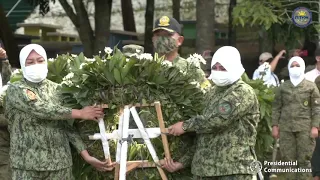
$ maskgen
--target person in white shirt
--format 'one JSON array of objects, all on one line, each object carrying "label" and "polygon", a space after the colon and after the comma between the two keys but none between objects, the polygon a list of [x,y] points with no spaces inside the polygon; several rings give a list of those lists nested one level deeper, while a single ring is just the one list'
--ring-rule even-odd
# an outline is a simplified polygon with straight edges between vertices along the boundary
[{"label": "person in white shirt", "polygon": [[274,59],[271,53],[267,52],[262,53],[259,58],[259,65],[260,65],[255,71],[253,75],[253,80],[259,79],[263,79],[266,85],[270,86],[274,86],[276,87],[280,85],[279,79],[278,78],[276,74],[274,74],[274,70],[275,70],[278,63],[278,62],[286,52],[285,50],[281,50],[275,58]]},{"label": "person in white shirt", "polygon": [[315,82],[315,80],[320,74],[320,49],[318,48],[315,52],[315,58],[316,62],[315,67],[316,65],[315,69],[314,69],[310,71],[305,74],[305,78],[310,81]]}]

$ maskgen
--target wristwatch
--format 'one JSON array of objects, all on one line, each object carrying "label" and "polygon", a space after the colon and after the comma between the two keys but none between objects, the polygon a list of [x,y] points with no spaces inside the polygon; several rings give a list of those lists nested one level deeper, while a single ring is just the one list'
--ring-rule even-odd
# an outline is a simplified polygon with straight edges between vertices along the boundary
[{"label": "wristwatch", "polygon": [[187,128],[185,123],[183,121],[182,129],[185,131],[187,131]]}]

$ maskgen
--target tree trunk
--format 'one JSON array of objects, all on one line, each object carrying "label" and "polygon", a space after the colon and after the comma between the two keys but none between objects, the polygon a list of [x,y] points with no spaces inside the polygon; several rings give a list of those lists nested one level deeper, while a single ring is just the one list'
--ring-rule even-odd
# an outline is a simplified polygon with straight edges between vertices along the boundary
[{"label": "tree trunk", "polygon": [[146,53],[152,53],[153,51],[153,46],[152,39],[153,33],[152,33],[154,17],[154,7],[155,1],[153,0],[147,0],[146,6],[145,21],[145,33],[144,48]]},{"label": "tree trunk", "polygon": [[95,35],[94,54],[96,54],[100,51],[103,51],[106,46],[108,45],[108,41],[110,34],[110,28],[111,14],[112,4],[112,0],[95,0]]},{"label": "tree trunk", "polygon": [[[213,50],[214,46],[214,26],[215,12],[214,14],[215,1],[211,0],[210,1],[204,0],[197,0],[196,5],[196,34],[196,51],[198,54],[202,54],[205,50]],[[207,62],[207,66],[206,68],[210,67],[210,62]]]},{"label": "tree trunk", "polygon": [[179,23],[180,21],[180,4],[181,0],[172,0],[172,6],[173,18],[175,18]]},{"label": "tree trunk", "polygon": [[134,17],[133,7],[132,4],[132,0],[121,0],[121,7],[122,11],[123,23],[124,31],[127,31],[136,32],[135,22]]},{"label": "tree trunk", "polygon": [[1,4],[0,5],[0,20],[1,24],[0,33],[0,39],[1,39],[3,44],[1,45],[4,49],[5,48],[8,58],[12,67],[20,68],[19,55],[19,49],[17,43],[16,43],[14,35],[7,18],[3,8]]},{"label": "tree trunk", "polygon": [[229,46],[233,46],[236,47],[236,30],[233,25],[233,17],[232,15],[233,9],[236,5],[237,4],[237,0],[230,0],[228,14],[229,14],[229,18],[228,33],[228,42]]}]

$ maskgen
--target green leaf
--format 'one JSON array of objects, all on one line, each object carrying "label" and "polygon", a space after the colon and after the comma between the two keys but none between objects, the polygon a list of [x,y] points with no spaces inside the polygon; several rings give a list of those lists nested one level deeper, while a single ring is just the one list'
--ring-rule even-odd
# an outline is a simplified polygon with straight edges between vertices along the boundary
[{"label": "green leaf", "polygon": [[116,68],[114,68],[114,77],[117,82],[117,83],[122,84],[121,75],[120,71]]}]

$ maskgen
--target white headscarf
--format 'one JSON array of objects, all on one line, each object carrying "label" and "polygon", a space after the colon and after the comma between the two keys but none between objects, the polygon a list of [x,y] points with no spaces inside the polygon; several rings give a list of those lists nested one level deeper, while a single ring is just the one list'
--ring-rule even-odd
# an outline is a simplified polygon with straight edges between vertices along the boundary
[{"label": "white headscarf", "polygon": [[[41,46],[37,44],[30,44],[26,46],[22,48],[22,49],[20,52],[20,63],[24,78],[25,78],[29,81],[37,83],[38,82],[42,81],[44,76],[46,76],[48,71],[47,66],[47,55],[45,49]],[[27,59],[29,55],[33,50],[43,57],[45,61],[45,64],[41,64],[41,65],[38,64],[39,67],[37,67],[37,65],[32,65],[33,67],[28,66],[27,68],[31,68],[27,70],[25,64]]]},{"label": "white headscarf", "polygon": [[235,47],[229,46],[223,46],[217,50],[213,56],[211,64],[211,69],[216,63],[220,63],[226,70],[227,71],[217,71],[211,70],[211,74],[209,78],[210,79],[218,86],[224,86],[232,84],[241,78],[242,75],[245,71],[241,62],[241,57],[239,52]]},{"label": "white headscarf", "polygon": [[[299,56],[295,56],[291,58],[288,64],[288,68],[289,72],[290,80],[294,86],[296,86],[302,82],[305,78],[305,64],[304,60],[300,57]],[[294,62],[296,62],[301,66],[299,67],[295,67],[291,68],[291,64]]]}]

